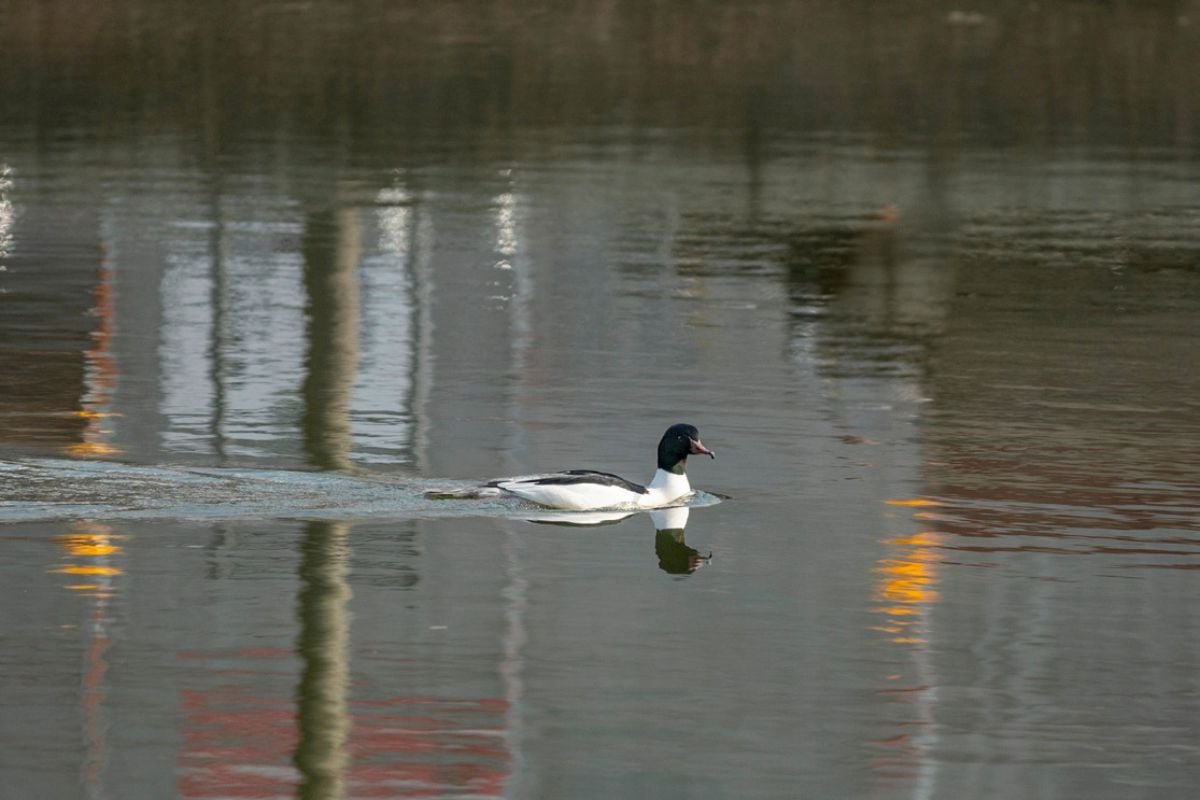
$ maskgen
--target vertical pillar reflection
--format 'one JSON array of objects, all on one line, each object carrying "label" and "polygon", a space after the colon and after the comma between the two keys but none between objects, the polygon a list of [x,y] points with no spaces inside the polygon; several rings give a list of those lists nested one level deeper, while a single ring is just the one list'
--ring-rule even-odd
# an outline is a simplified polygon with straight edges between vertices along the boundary
[{"label": "vertical pillar reflection", "polygon": [[298,740],[292,759],[301,776],[297,797],[303,800],[330,800],[343,797],[344,777],[348,762],[346,747],[351,725],[347,707],[349,679],[350,588],[347,580],[349,569],[349,523],[338,521],[308,523],[303,540],[299,575],[297,656],[302,660],[302,671],[297,693]]},{"label": "vertical pillar reflection", "polygon": [[334,212],[313,212],[306,221],[303,245],[304,279],[308,318],[306,331],[308,347],[302,391],[304,406],[302,428],[306,453],[311,464],[322,469],[348,469],[351,465],[350,403],[357,368],[360,298],[356,271],[361,257],[361,224],[353,208]]},{"label": "vertical pillar reflection", "polygon": [[210,424],[214,455],[220,465],[226,462],[226,442],[225,429],[228,403],[227,388],[229,370],[227,365],[231,325],[229,269],[225,249],[225,226],[221,203],[224,190],[222,173],[219,160],[214,157],[210,161],[210,174],[208,199],[211,224],[208,247],[211,257],[211,290],[210,297],[212,321],[208,348],[209,374],[213,394]]},{"label": "vertical pillar reflection", "polygon": [[[297,694],[298,740],[293,760],[302,777],[297,797],[307,800],[341,798],[347,761],[346,746],[350,725],[347,704],[349,674],[348,547],[349,523],[332,521],[309,523],[302,544],[298,605],[299,629],[297,652],[303,663]],[[356,272],[361,256],[361,226],[354,208],[331,212],[314,212],[307,218],[303,244],[304,280],[308,312],[306,373],[302,389],[304,405],[302,428],[309,463],[323,469],[346,469],[351,465],[350,404],[357,368],[360,297]]]}]

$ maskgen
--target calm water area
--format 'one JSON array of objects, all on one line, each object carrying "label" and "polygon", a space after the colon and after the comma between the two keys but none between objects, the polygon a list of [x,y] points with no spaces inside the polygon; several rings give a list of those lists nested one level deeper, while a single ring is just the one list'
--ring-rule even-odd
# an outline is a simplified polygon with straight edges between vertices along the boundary
[{"label": "calm water area", "polygon": [[[1200,787],[1200,8],[1194,3],[941,4],[628,2],[172,3],[51,1],[0,6],[0,799],[31,798],[863,798],[877,800],[1195,798]],[[688,463],[696,498],[670,513],[555,514],[511,500],[433,501],[426,491],[499,476],[587,466],[646,481],[661,431],[680,420],[694,424],[718,457]]]}]

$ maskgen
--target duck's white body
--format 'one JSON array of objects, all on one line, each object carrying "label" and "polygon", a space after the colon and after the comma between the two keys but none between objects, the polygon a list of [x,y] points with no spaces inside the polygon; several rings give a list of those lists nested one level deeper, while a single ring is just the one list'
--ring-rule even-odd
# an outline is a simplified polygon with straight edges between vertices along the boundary
[{"label": "duck's white body", "polygon": [[493,482],[494,486],[503,492],[546,507],[571,510],[632,509],[660,508],[683,502],[693,493],[686,474],[677,474],[658,468],[648,486],[642,487],[603,473],[582,471],[512,478]]},{"label": "duck's white body", "polygon": [[548,508],[579,511],[655,509],[678,505],[693,494],[686,472],[686,460],[689,455],[700,454],[716,457],[714,453],[701,443],[695,426],[681,424],[671,425],[658,444],[658,467],[649,484],[645,486],[631,482],[612,474],[591,470],[571,470],[565,472],[496,479],[470,489],[428,492],[429,496],[439,499],[462,499],[492,497],[505,493]]}]

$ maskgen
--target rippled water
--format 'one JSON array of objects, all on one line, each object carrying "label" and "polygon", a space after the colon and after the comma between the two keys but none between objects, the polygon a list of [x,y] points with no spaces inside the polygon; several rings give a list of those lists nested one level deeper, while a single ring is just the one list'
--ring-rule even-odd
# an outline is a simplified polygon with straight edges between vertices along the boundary
[{"label": "rippled water", "polygon": [[[639,15],[621,4],[529,22],[362,4],[358,22],[320,5],[229,9],[244,25],[131,3],[102,7],[78,30],[13,13],[0,134],[0,698],[0,797],[1187,798],[1200,777],[1200,166],[1191,137],[1193,28],[1156,10],[1069,8],[1029,39],[1015,20],[953,10],[934,19],[856,17],[832,4],[805,29],[785,9],[699,18],[668,2]],[[688,468],[699,495],[688,508],[650,514],[562,515],[507,501],[431,501],[426,490],[504,475],[586,466],[645,481],[660,432],[675,421],[693,422],[719,456]],[[901,75],[942,76],[942,62],[907,42],[938,41],[953,31],[948,95],[906,85]],[[1021,72],[1048,36],[1057,93]],[[195,107],[163,87],[198,74],[204,91]],[[324,14],[320,41],[306,39],[313,14]]]}]

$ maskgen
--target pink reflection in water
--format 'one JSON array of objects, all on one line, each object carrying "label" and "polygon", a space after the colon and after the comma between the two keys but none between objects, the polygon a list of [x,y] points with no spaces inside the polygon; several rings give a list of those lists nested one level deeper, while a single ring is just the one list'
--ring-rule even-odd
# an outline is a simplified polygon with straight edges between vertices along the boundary
[{"label": "pink reflection in water", "polygon": [[[349,702],[350,732],[346,747],[350,762],[343,782],[349,797],[431,798],[451,794],[468,794],[474,797],[501,797],[510,771],[510,756],[504,745],[504,721],[509,705],[501,699],[452,699],[432,697],[402,697]],[[302,736],[292,698],[262,696],[247,687],[227,687],[209,690],[185,690],[181,696],[185,732],[177,788],[179,796],[190,798],[257,798],[293,796],[302,779],[292,759]]]}]

